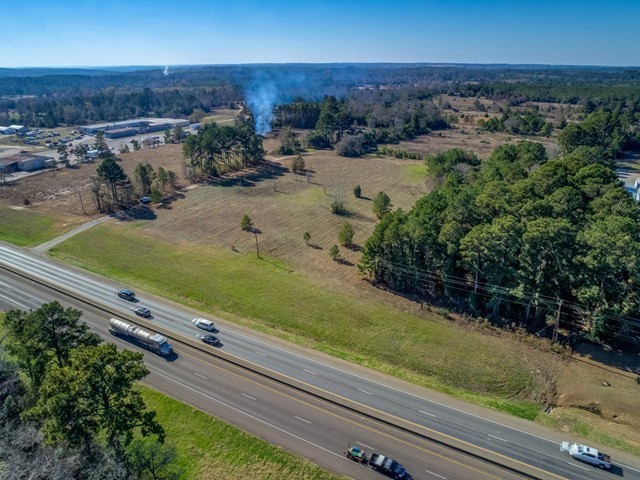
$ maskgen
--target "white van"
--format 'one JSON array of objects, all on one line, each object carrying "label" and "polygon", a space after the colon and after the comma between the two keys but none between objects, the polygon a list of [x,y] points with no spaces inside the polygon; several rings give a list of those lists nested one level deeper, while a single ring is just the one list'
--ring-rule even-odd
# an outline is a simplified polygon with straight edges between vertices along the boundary
[{"label": "white van", "polygon": [[211,331],[215,330],[215,327],[213,322],[209,320],[202,318],[196,318],[192,320],[192,322],[195,326],[204,330]]}]

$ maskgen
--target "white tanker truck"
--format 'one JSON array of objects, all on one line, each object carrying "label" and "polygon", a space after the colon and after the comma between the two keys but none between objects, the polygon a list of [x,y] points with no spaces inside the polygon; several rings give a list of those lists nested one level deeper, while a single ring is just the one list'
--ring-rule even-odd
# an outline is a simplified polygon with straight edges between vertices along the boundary
[{"label": "white tanker truck", "polygon": [[136,326],[119,319],[111,318],[109,322],[110,326],[109,330],[113,335],[125,337],[136,343],[142,347],[162,356],[168,357],[173,353],[173,349],[165,337],[157,333],[148,332]]}]

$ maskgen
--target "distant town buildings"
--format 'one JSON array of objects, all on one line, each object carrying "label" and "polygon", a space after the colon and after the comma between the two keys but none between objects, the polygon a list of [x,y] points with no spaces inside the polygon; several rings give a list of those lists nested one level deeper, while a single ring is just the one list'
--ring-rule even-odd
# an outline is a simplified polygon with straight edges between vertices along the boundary
[{"label": "distant town buildings", "polygon": [[0,125],[0,134],[7,135],[9,135],[17,133],[25,133],[29,131],[29,127],[22,125],[11,125],[7,127],[1,127]]}]

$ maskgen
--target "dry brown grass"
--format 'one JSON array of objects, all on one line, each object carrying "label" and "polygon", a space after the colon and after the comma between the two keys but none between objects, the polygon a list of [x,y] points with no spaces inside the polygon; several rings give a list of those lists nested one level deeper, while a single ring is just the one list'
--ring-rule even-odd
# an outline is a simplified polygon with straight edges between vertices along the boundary
[{"label": "dry brown grass", "polygon": [[[5,205],[14,206],[22,206],[27,198],[33,209],[39,212],[56,216],[62,215],[75,218],[79,222],[86,218],[83,213],[80,197],[81,196],[87,214],[93,215],[97,214],[92,194],[89,189],[91,176],[95,175],[98,162],[80,164],[71,168],[62,168],[43,172],[0,186],[0,202]],[[120,164],[127,174],[131,177],[137,163],[149,163],[155,168],[161,166],[175,172],[179,184],[186,184],[183,172],[183,159],[181,151],[181,145],[164,145],[157,148],[143,150],[117,155]]]},{"label": "dry brown grass", "polygon": [[638,413],[638,400],[640,396],[640,355],[607,349],[592,345],[582,344],[577,347],[573,360],[563,370],[557,381],[557,404],[560,408],[554,410],[553,414],[559,427],[570,433],[586,436],[600,435],[624,440],[640,454],[640,417]]}]

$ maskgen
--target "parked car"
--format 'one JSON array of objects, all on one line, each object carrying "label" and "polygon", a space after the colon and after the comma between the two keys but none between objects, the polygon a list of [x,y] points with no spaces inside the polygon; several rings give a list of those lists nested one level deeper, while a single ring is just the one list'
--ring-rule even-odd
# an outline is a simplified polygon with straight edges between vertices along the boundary
[{"label": "parked car", "polygon": [[210,334],[207,334],[200,336],[201,340],[206,343],[213,346],[217,346],[220,345],[220,340],[215,336]]},{"label": "parked car", "polygon": [[152,199],[149,197],[142,197],[140,201],[141,201],[142,204],[146,205],[150,203],[151,203]]},{"label": "parked car", "polygon": [[213,322],[209,320],[202,318],[194,318],[191,323],[195,325],[195,326],[204,330],[210,331],[214,331],[215,330],[215,326]]},{"label": "parked car", "polygon": [[127,289],[117,290],[117,295],[121,298],[132,301],[133,300],[135,300],[135,293],[132,291]]},{"label": "parked car", "polygon": [[134,313],[139,316],[147,318],[151,315],[151,311],[146,307],[142,306],[138,306],[138,307],[133,308]]}]

